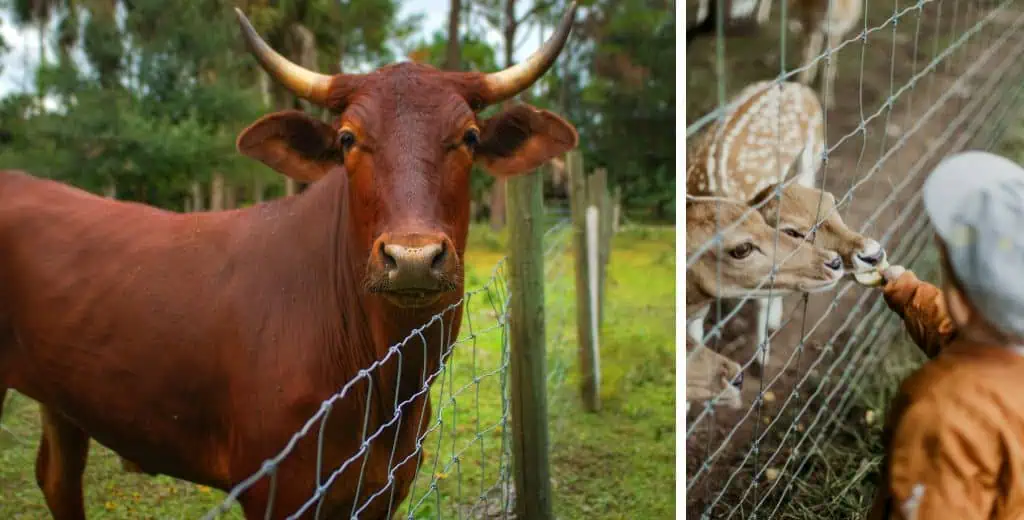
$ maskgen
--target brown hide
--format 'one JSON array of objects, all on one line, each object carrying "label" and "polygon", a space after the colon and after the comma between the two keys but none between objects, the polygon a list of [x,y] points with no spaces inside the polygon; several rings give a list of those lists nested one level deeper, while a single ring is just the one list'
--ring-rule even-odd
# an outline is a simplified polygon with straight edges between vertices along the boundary
[{"label": "brown hide", "polygon": [[[90,436],[144,470],[229,490],[259,470],[263,461],[276,455],[332,395],[346,387],[344,397],[333,403],[323,431],[321,479],[344,466],[323,499],[300,516],[388,518],[405,498],[420,463],[417,441],[430,420],[429,384],[443,363],[443,347],[457,336],[462,315],[463,271],[469,215],[469,172],[474,160],[498,177],[523,174],[577,145],[576,130],[556,114],[516,104],[485,120],[477,115],[486,105],[507,99],[529,86],[553,62],[571,27],[573,3],[555,35],[532,58],[499,73],[446,73],[412,62],[390,65],[364,75],[320,75],[291,66],[262,42],[239,11],[239,18],[251,50],[277,81],[339,115],[330,125],[295,110],[263,116],[238,136],[239,151],[310,187],[300,194],[241,210],[183,214],[97,197],[71,187],[9,171],[0,174],[0,388],[14,388],[42,404],[43,436],[36,473],[54,518],[83,517],[81,479]],[[316,496],[320,423],[315,424],[269,476],[246,488],[238,498],[248,518],[261,518],[272,501],[271,519],[293,514]],[[441,312],[441,318],[395,351],[388,350]]]},{"label": "brown hide", "polygon": [[[301,195],[231,212],[175,214],[136,204],[103,199],[57,183],[6,172],[0,173],[0,318],[0,381],[60,412],[94,438],[152,473],[161,473],[226,490],[258,470],[262,461],[276,454],[327,398],[416,328],[461,297],[462,285],[425,309],[394,309],[379,296],[359,293],[367,251],[342,238],[353,232],[347,206],[348,176],[340,168]],[[322,514],[346,515],[387,484],[389,468],[414,452],[419,416],[430,416],[429,402],[420,396],[402,410],[402,420],[371,444],[360,496],[354,496],[363,460],[358,458],[332,487]],[[394,416],[393,406],[424,387],[423,376],[439,370],[442,327],[433,326],[424,334],[430,343],[425,350],[418,337],[402,348],[401,389],[395,392],[399,356],[373,372],[370,433]],[[332,410],[325,434],[324,475],[359,452],[367,385],[358,383]],[[276,477],[275,518],[291,513],[313,495],[318,427],[283,462]],[[360,518],[382,518],[405,497],[418,464],[413,460],[394,470],[396,493],[385,492]],[[240,498],[248,517],[262,517],[270,479],[264,479]],[[444,314],[444,336],[455,338],[461,320],[461,306]]]}]

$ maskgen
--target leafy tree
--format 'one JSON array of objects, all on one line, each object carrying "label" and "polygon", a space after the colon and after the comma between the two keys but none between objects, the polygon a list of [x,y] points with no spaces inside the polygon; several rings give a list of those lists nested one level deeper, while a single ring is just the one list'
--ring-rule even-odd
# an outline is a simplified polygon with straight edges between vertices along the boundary
[{"label": "leafy tree", "polygon": [[[621,185],[625,204],[637,208],[651,208],[651,217],[658,219],[674,219],[675,203],[675,18],[672,6],[656,0],[601,0],[584,21],[583,37],[593,44],[583,51],[581,58],[586,67],[576,79],[579,95],[570,98],[567,110],[579,129],[587,166],[602,166],[608,168],[610,183]],[[584,84],[582,73],[588,74]]]}]

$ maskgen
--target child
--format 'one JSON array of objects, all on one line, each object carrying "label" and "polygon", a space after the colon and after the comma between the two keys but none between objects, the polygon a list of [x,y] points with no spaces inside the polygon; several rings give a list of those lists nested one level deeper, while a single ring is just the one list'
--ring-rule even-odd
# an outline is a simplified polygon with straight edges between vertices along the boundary
[{"label": "child", "polygon": [[924,183],[923,196],[925,208],[936,231],[942,266],[942,290],[918,280],[913,273],[893,265],[884,274],[883,293],[888,306],[903,319],[909,333],[931,359],[904,382],[892,403],[885,435],[886,452],[878,494],[869,516],[870,520],[997,519],[1024,519],[1024,169],[1006,159],[983,152],[964,152],[942,162]]}]

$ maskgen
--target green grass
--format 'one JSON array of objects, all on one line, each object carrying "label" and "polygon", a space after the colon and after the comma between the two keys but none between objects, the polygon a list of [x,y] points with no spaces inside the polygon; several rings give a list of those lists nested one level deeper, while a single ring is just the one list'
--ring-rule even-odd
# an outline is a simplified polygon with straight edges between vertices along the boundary
[{"label": "green grass", "polygon": [[[608,277],[608,293],[601,347],[603,411],[593,415],[580,410],[575,343],[575,294],[569,229],[551,234],[545,245],[552,252],[546,259],[547,280],[545,293],[548,346],[548,401],[555,514],[560,519],[672,518],[674,514],[674,389],[675,253],[673,228],[630,228],[615,237]],[[511,478],[509,447],[503,432],[502,370],[508,363],[497,316],[503,313],[505,270],[495,266],[504,255],[505,236],[475,226],[471,232],[467,270],[467,290],[484,288],[470,296],[459,343],[445,371],[431,387],[435,408],[432,431],[424,442],[426,457],[410,497],[399,511],[418,519],[466,517],[467,508],[485,494],[500,498],[501,481]],[[152,477],[124,473],[115,454],[94,443],[85,479],[88,518],[198,518],[221,501],[225,493],[165,477]],[[33,469],[38,435],[38,416],[35,403],[20,394],[8,402],[0,433],[0,519],[49,518]],[[227,517],[241,518],[237,506]]]}]

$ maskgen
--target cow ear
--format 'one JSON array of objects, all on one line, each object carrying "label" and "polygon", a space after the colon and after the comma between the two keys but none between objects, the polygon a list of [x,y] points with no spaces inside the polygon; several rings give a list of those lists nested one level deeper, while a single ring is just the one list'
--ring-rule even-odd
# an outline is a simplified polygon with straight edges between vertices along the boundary
[{"label": "cow ear", "polygon": [[493,175],[500,177],[512,176],[532,171],[544,163],[574,148],[578,142],[578,135],[574,127],[558,116],[546,110],[540,110],[528,105],[521,104],[512,107],[482,122],[481,138],[475,152],[476,160]]},{"label": "cow ear", "polygon": [[280,173],[300,182],[313,182],[323,177],[338,158],[334,152],[335,132],[331,126],[300,111],[288,110],[270,114],[261,118],[240,133],[236,143],[237,149],[244,155],[260,161]]}]

